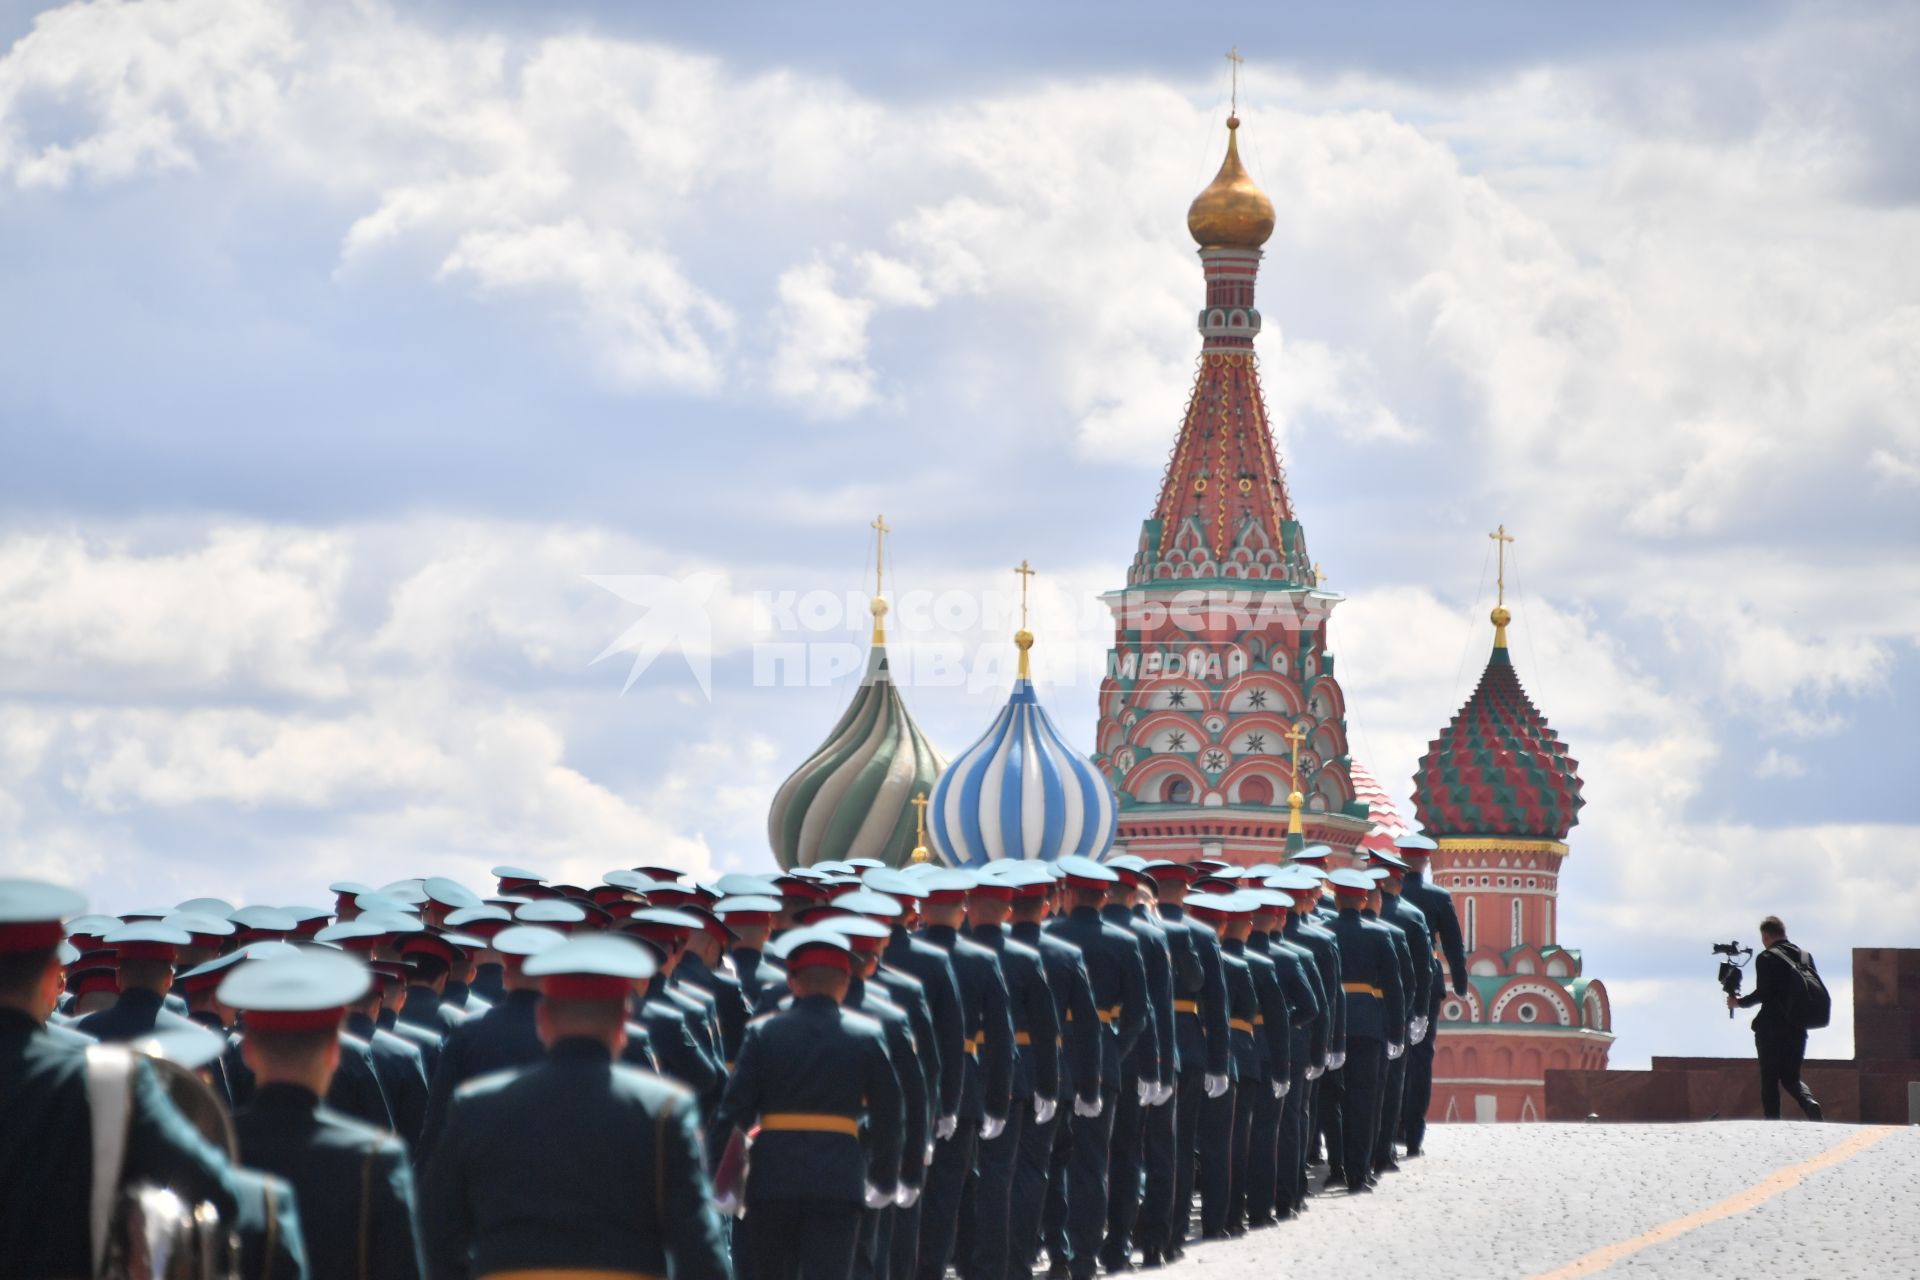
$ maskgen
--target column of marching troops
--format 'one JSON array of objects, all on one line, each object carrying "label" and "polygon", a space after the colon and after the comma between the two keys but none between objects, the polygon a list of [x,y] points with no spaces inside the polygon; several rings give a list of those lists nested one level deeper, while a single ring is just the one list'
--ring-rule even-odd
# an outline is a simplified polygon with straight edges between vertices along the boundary
[{"label": "column of marching troops", "polygon": [[[1036,1264],[1071,1280],[1178,1260],[1191,1240],[1226,1239],[1303,1214],[1318,1194],[1363,1194],[1421,1150],[1443,969],[1465,990],[1460,933],[1449,897],[1424,876],[1432,843],[1410,834],[1394,849],[1345,855],[1310,846],[1279,867],[1114,858],[994,863],[979,871],[841,863],[699,884],[659,866],[611,872],[589,890],[503,866],[492,898],[443,879],[335,885],[332,909],[234,908],[215,898],[119,917],[88,916],[73,892],[32,881],[0,881],[0,1254],[10,1275],[93,1276],[103,1265],[95,1073],[129,1062],[121,1179],[169,1188],[230,1224],[242,1274],[311,1277],[806,1276],[813,1280],[1027,1280]],[[210,1142],[159,1084],[157,1058],[195,1073],[231,1112],[231,1146]]]}]

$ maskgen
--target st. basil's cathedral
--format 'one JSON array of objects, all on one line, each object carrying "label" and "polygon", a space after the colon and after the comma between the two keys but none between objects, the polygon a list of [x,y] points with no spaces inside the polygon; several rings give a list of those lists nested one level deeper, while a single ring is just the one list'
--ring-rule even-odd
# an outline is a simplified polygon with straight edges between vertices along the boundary
[{"label": "st. basil's cathedral", "polygon": [[[1274,208],[1239,160],[1236,117],[1229,116],[1225,160],[1187,213],[1205,284],[1198,371],[1158,494],[1120,588],[1105,595],[1115,625],[1090,756],[1076,750],[1041,705],[1027,668],[1032,633],[1017,632],[1020,667],[1009,699],[978,741],[948,761],[914,722],[887,665],[884,599],[875,591],[870,658],[851,703],[822,745],[778,788],[769,816],[769,844],[782,868],[869,858],[894,866],[929,860],[962,867],[1004,858],[1105,857],[1118,850],[1149,859],[1210,860],[1274,869],[1311,844],[1340,854],[1389,845],[1409,828],[1388,794],[1352,755],[1328,622],[1342,595],[1323,589],[1272,435],[1253,345],[1262,328],[1255,295],[1262,248],[1275,228]],[[1548,1068],[1604,1068],[1613,1037],[1605,986],[1583,975],[1580,954],[1557,941],[1558,876],[1583,797],[1576,762],[1523,691],[1506,643],[1509,613],[1501,596],[1490,657],[1476,689],[1419,760],[1411,794],[1418,827],[1437,844],[1429,874],[1453,895],[1467,947],[1467,994],[1455,997],[1450,976],[1438,1030],[1430,1119],[1490,1122],[1540,1119]]]}]

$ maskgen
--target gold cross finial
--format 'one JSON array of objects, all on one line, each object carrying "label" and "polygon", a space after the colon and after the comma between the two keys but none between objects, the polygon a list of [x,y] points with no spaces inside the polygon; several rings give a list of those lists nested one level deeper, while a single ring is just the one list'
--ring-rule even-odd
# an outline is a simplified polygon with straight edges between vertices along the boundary
[{"label": "gold cross finial", "polygon": [[891,527],[886,523],[883,514],[876,517],[869,527],[876,531],[876,581],[875,596],[881,595],[884,566],[884,539],[887,533],[891,532]]},{"label": "gold cross finial", "polygon": [[1301,810],[1304,800],[1298,786],[1298,759],[1300,746],[1307,736],[1302,723],[1295,722],[1284,736],[1291,743],[1290,793],[1288,797],[1289,815],[1288,833],[1289,837],[1302,835]]},{"label": "gold cross finial", "polygon": [[1498,526],[1497,531],[1487,534],[1488,537],[1496,542],[1498,554],[1498,570],[1497,575],[1498,605],[1504,605],[1504,561],[1505,545],[1515,541],[1514,537],[1505,533],[1504,524]]},{"label": "gold cross finial", "polygon": [[1028,588],[1030,579],[1037,571],[1032,569],[1024,558],[1021,565],[1016,567],[1014,572],[1022,577],[1021,586],[1022,591],[1021,606],[1021,630],[1026,630],[1028,626]]},{"label": "gold cross finial", "polygon": [[884,540],[887,533],[891,532],[891,527],[886,523],[883,515],[877,515],[869,526],[876,531],[876,567],[875,590],[870,605],[870,611],[874,619],[872,638],[874,644],[885,643],[884,618],[887,611],[887,604],[882,598],[884,571]]},{"label": "gold cross finial", "polygon": [[1231,87],[1231,101],[1230,112],[1237,115],[1237,78],[1240,65],[1244,62],[1244,58],[1238,54],[1236,44],[1225,57],[1230,63]]},{"label": "gold cross finial", "polygon": [[1322,566],[1316,562],[1313,567],[1315,582],[1316,587],[1325,581],[1327,576],[1324,572]]},{"label": "gold cross finial", "polygon": [[1032,634],[1028,629],[1028,589],[1031,577],[1037,572],[1024,560],[1014,571],[1021,576],[1021,626],[1015,637],[1015,643],[1019,653],[1018,675],[1020,679],[1030,679],[1029,650],[1033,642]]},{"label": "gold cross finial", "polygon": [[913,796],[909,802],[916,808],[916,822],[917,836],[916,845],[911,854],[910,861],[916,863],[926,862],[930,860],[930,854],[926,844],[926,809],[929,803],[927,793],[923,792]]}]

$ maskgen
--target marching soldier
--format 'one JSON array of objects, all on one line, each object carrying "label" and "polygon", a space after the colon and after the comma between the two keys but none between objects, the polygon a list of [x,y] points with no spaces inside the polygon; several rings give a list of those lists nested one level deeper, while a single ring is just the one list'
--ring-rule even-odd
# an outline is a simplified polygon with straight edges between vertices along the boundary
[{"label": "marching soldier", "polygon": [[1100,1094],[1098,1101],[1076,1100],[1072,1125],[1072,1145],[1065,1184],[1067,1268],[1071,1280],[1086,1280],[1095,1275],[1107,1218],[1109,1145],[1114,1113],[1122,1079],[1121,1064],[1139,1038],[1149,1018],[1144,965],[1133,935],[1101,919],[1101,909],[1118,880],[1116,872],[1087,858],[1073,856],[1057,860],[1071,912],[1048,927],[1054,935],[1080,949],[1089,975],[1098,1021],[1102,1024]]},{"label": "marching soldier", "polygon": [[246,1165],[280,1176],[293,1185],[305,1228],[313,1269],[318,1276],[361,1276],[413,1280],[421,1274],[412,1178],[405,1145],[390,1134],[335,1113],[320,1103],[342,1054],[340,1028],[348,1006],[366,993],[372,980],[360,961],[329,951],[313,951],[280,958],[251,959],[233,968],[218,989],[219,1002],[244,1013],[247,1029],[242,1051],[256,1081],[253,1096],[234,1116],[241,1157]]},{"label": "marching soldier", "polygon": [[[1462,931],[1450,892],[1429,881],[1428,868],[1436,843],[1424,835],[1408,832],[1396,839],[1396,848],[1408,868],[1403,878],[1402,897],[1422,912],[1445,957],[1445,975],[1450,975],[1455,996],[1464,997],[1467,990],[1467,968]],[[1421,1155],[1430,1102],[1437,1027],[1446,978],[1437,963],[1433,967],[1425,1013],[1428,1019],[1428,1034],[1408,1051],[1406,1098],[1403,1103],[1402,1135],[1408,1158]]]},{"label": "marching soldier", "polygon": [[548,1056],[535,1065],[470,1081],[454,1095],[443,1134],[424,1171],[423,1217],[429,1270],[435,1280],[516,1273],[590,1273],[607,1279],[673,1276],[675,1280],[729,1280],[730,1270],[702,1156],[697,1104],[685,1088],[615,1061],[623,1043],[627,998],[634,983],[652,977],[655,965],[642,946],[621,937],[582,937],[526,959],[523,972],[543,981],[536,1019]]},{"label": "marching soldier", "polygon": [[1138,1041],[1122,1063],[1122,1078],[1110,1141],[1108,1219],[1099,1261],[1109,1272],[1131,1268],[1134,1227],[1141,1203],[1147,1117],[1153,1109],[1172,1100],[1176,1070],[1176,1047],[1171,1031],[1173,1012],[1173,983],[1166,931],[1147,917],[1142,897],[1150,883],[1140,859],[1124,856],[1107,861],[1119,877],[1118,889],[1110,894],[1101,916],[1117,928],[1131,933],[1139,949],[1147,985],[1148,1017]]},{"label": "marching soldier", "polygon": [[[723,899],[714,905],[713,912],[735,936],[729,955],[743,991],[750,1004],[756,1006],[763,983],[772,978],[784,978],[784,971],[764,958],[764,952],[771,934],[773,920],[781,905],[777,898],[760,894],[744,894]],[[761,971],[763,964],[769,971],[764,977]]]},{"label": "marching soldier", "polygon": [[917,1273],[921,1280],[941,1280],[953,1251],[967,1179],[975,1164],[977,1141],[998,1139],[1008,1124],[1014,1069],[1014,1037],[1006,984],[996,954],[958,935],[973,878],[964,872],[939,872],[922,878],[927,895],[921,905],[922,940],[946,953],[958,981],[966,1040],[963,1065],[963,1089],[956,1132],[936,1148],[933,1164],[929,1168],[921,1217]]},{"label": "marching soldier", "polygon": [[1049,1122],[1056,1112],[1059,1089],[1059,1022],[1040,952],[1008,936],[1004,928],[1011,914],[1015,887],[998,878],[978,875],[967,897],[967,939],[997,956],[1007,987],[1014,1031],[1015,1080],[1004,1131],[982,1142],[973,1186],[970,1263],[959,1268],[963,1274],[1000,1280],[1017,1255],[1024,1266],[1030,1259],[1030,1242],[1016,1240],[1010,1233],[1016,1161],[1028,1124]]},{"label": "marching soldier", "polygon": [[1386,1063],[1404,1052],[1405,1012],[1400,965],[1391,929],[1361,915],[1375,882],[1368,874],[1342,869],[1327,878],[1340,910],[1331,930],[1340,949],[1341,983],[1347,1002],[1344,1123],[1341,1171],[1350,1194],[1372,1190],[1371,1159],[1377,1134]]},{"label": "marching soldier", "polygon": [[[1406,1014],[1408,1021],[1406,1044],[1413,1049],[1426,1039],[1429,1027],[1426,1000],[1434,967],[1433,938],[1422,913],[1398,894],[1405,865],[1396,853],[1378,849],[1370,851],[1378,884],[1379,904],[1377,910],[1380,921],[1401,931],[1408,953]],[[1398,1172],[1394,1144],[1400,1132],[1408,1059],[1405,1054],[1390,1063],[1383,1103],[1381,1129],[1375,1145],[1374,1172]]]},{"label": "marching soldier", "polygon": [[101,941],[114,952],[120,994],[114,1004],[79,1019],[74,1028],[100,1042],[127,1042],[150,1033],[158,1027],[177,1026],[190,1020],[165,1008],[174,980],[174,966],[179,949],[192,943],[187,930],[157,921],[135,921],[107,933]]},{"label": "marching soldier", "polygon": [[713,1140],[716,1155],[736,1131],[758,1130],[744,1188],[746,1261],[755,1280],[846,1280],[852,1270],[863,1208],[879,1210],[895,1200],[901,1157],[902,1097],[887,1049],[884,1029],[870,1018],[841,1006],[851,982],[852,956],[846,937],[826,929],[799,929],[781,939],[793,1000],[789,1009],[754,1019],[714,1121]]},{"label": "marching soldier", "polygon": [[1231,1213],[1235,1184],[1244,1177],[1254,1091],[1264,1086],[1257,1019],[1261,1016],[1259,993],[1243,948],[1235,946],[1226,926],[1241,908],[1233,895],[1195,894],[1187,898],[1187,911],[1196,921],[1217,931],[1229,996],[1229,1028],[1233,1051],[1230,1088],[1221,1095],[1208,1097],[1202,1107],[1199,1144],[1202,1240],[1220,1240],[1234,1233]]},{"label": "marching soldier", "polygon": [[540,998],[540,978],[524,973],[525,960],[564,944],[567,936],[546,927],[517,925],[500,931],[492,936],[491,948],[503,958],[503,998],[485,1013],[458,1026],[447,1037],[430,1088],[425,1125],[417,1153],[424,1164],[442,1132],[453,1093],[467,1081],[483,1075],[535,1063],[545,1056],[536,1014]]},{"label": "marching soldier", "polygon": [[1256,1184],[1249,1189],[1256,1217],[1268,1211],[1281,1220],[1293,1215],[1301,1207],[1304,1166],[1304,1110],[1310,1069],[1317,1076],[1316,1064],[1324,1064],[1330,1021],[1329,1000],[1320,979],[1314,953],[1287,940],[1282,930],[1292,904],[1290,896],[1276,887],[1247,891],[1257,904],[1249,947],[1258,949],[1273,961],[1294,1016],[1290,1030],[1288,1090],[1283,1094],[1272,1185],[1262,1209],[1263,1188]]},{"label": "marching soldier", "polygon": [[[50,1037],[45,1026],[61,992],[62,920],[85,911],[85,899],[69,890],[34,880],[0,880],[0,1257],[10,1273],[28,1276],[94,1276],[100,1260],[93,1243],[91,1162],[72,1158],[72,1152],[90,1150],[89,1058],[84,1050]],[[226,1221],[235,1223],[241,1200],[249,1195],[224,1155],[208,1143],[172,1103],[144,1058],[131,1059],[122,1182],[148,1181],[173,1188],[188,1199],[211,1202]],[[278,1224],[297,1233],[297,1219]]]}]

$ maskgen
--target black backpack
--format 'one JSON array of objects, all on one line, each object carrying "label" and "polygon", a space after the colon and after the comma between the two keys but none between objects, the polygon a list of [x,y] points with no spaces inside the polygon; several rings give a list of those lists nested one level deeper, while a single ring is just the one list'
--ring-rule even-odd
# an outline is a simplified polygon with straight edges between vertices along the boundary
[{"label": "black backpack", "polygon": [[1826,1028],[1830,1022],[1832,1007],[1831,996],[1816,968],[1811,954],[1795,946],[1775,947],[1775,954],[1787,963],[1793,978],[1789,988],[1792,994],[1788,1012],[1791,1023],[1802,1030]]}]

